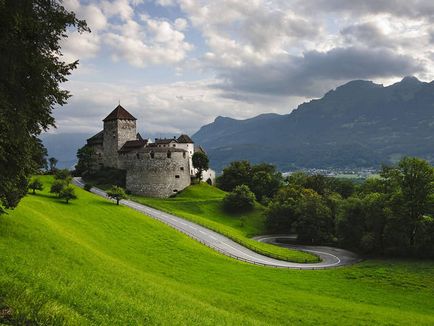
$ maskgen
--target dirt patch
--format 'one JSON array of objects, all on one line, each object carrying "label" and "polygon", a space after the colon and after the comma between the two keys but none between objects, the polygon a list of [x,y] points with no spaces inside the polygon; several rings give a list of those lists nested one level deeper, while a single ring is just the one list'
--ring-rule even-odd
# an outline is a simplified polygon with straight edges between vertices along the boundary
[{"label": "dirt patch", "polygon": [[13,324],[14,320],[13,316],[13,312],[12,308],[7,307],[4,307],[0,308],[0,323],[5,324]]}]

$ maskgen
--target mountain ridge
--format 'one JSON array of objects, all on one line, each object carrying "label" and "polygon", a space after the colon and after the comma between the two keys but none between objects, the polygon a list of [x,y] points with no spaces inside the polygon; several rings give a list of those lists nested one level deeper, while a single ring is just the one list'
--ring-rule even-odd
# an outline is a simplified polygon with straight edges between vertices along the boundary
[{"label": "mountain ridge", "polygon": [[381,163],[391,163],[403,155],[417,155],[433,161],[434,154],[434,82],[423,82],[414,77],[409,76],[394,84],[387,86],[364,80],[354,80],[327,92],[322,98],[303,103],[289,114],[264,114],[244,120],[238,120],[226,117],[217,117],[214,122],[202,127],[193,136],[193,140],[201,144],[208,152],[212,165],[219,170],[233,160],[246,159],[255,162],[267,162],[275,164],[281,169],[308,168],[378,167]]}]

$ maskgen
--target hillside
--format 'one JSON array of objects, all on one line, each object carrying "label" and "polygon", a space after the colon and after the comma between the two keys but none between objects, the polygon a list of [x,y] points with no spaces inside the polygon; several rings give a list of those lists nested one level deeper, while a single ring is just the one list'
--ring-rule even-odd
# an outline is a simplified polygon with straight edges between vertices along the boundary
[{"label": "hillside", "polygon": [[220,116],[212,123],[202,127],[192,138],[205,147],[211,159],[212,166],[219,170],[233,160],[245,159],[255,162],[271,162],[283,170],[302,167],[315,168],[340,167],[365,167],[378,166],[382,163],[394,162],[403,155],[419,156],[434,161],[434,82],[428,83],[422,82],[413,77],[406,77],[400,82],[387,87],[367,81],[352,81],[327,93],[323,98],[304,103],[288,115],[265,114],[246,120],[237,120]]},{"label": "hillside", "polygon": [[0,323],[11,324],[114,325],[136,324],[197,325],[323,324],[408,324],[429,325],[434,323],[434,308],[432,304],[432,293],[434,289],[434,266],[433,262],[368,261],[353,267],[319,271],[284,270],[248,265],[221,255],[174,230],[133,210],[112,203],[77,188],[79,199],[67,205],[54,198],[46,191],[35,196],[28,195],[16,210],[0,217]]},{"label": "hillside", "polygon": [[253,211],[248,213],[233,215],[224,211],[222,207],[222,201],[227,193],[217,188],[206,183],[189,186],[173,198],[164,199],[156,198],[150,198],[134,195],[129,196],[135,201],[181,217],[215,231],[228,237],[238,243],[256,252],[282,260],[305,263],[306,262],[318,262],[318,257],[307,253],[295,250],[290,250],[251,239],[251,237],[266,233],[265,222],[264,207],[257,202]]}]

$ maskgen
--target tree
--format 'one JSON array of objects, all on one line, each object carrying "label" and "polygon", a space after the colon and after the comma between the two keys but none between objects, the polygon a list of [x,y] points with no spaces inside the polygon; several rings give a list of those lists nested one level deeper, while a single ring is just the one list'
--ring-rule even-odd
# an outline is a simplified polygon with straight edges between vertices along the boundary
[{"label": "tree", "polygon": [[52,184],[50,189],[50,193],[54,193],[58,195],[59,196],[62,191],[66,186],[65,182],[62,180],[55,180]]},{"label": "tree", "polygon": [[73,187],[71,186],[66,186],[61,190],[59,194],[59,198],[64,199],[68,205],[70,199],[75,199],[78,197],[75,195],[75,191]]},{"label": "tree", "polygon": [[36,190],[41,190],[43,189],[43,185],[41,181],[39,179],[36,179],[32,180],[29,184],[29,188],[32,189],[33,193],[34,194],[35,194]]},{"label": "tree", "polygon": [[128,198],[127,197],[125,190],[121,187],[117,186],[113,186],[107,191],[107,195],[111,198],[116,200],[116,204],[119,205],[120,200]]},{"label": "tree", "polygon": [[283,233],[291,233],[292,226],[299,216],[299,212],[297,208],[297,204],[302,198],[303,189],[301,186],[294,184],[289,184],[279,190],[270,203],[266,212],[266,223],[268,231]]},{"label": "tree", "polygon": [[409,242],[410,247],[415,247],[417,224],[421,222],[424,216],[430,209],[431,197],[434,191],[434,168],[426,161],[418,158],[406,157],[399,162],[397,166],[391,167],[384,167],[381,175],[385,180],[386,185],[392,197],[393,207],[395,214],[401,217],[401,222],[406,225]]},{"label": "tree", "polygon": [[225,191],[229,192],[235,189],[235,187],[243,184],[247,185],[251,183],[252,171],[252,167],[248,161],[235,161],[230,163],[231,164],[224,169],[222,175],[217,179],[217,183],[220,188]]},{"label": "tree", "polygon": [[248,212],[254,208],[255,199],[255,195],[252,193],[247,185],[241,185],[236,187],[233,191],[225,196],[223,200],[223,207],[226,211],[236,213]]},{"label": "tree", "polygon": [[261,202],[265,201],[268,198],[272,198],[276,193],[283,183],[283,178],[281,173],[276,170],[275,166],[268,164],[260,164],[252,166],[252,177],[248,185],[252,191],[255,195],[257,200]]},{"label": "tree", "polygon": [[39,158],[44,154],[37,136],[43,131],[54,125],[52,110],[56,107],[64,105],[69,96],[69,92],[59,87],[66,80],[72,69],[76,68],[78,61],[68,64],[62,61],[60,44],[67,36],[66,31],[71,27],[77,27],[79,31],[88,30],[84,21],[77,20],[74,13],[66,11],[59,1],[37,0],[29,1],[2,0],[0,4],[0,127],[1,134],[0,141],[0,212],[3,208],[14,208],[27,191],[27,184],[29,177],[37,171],[40,165]]},{"label": "tree", "polygon": [[54,173],[56,170],[56,166],[58,162],[57,158],[51,157],[49,159],[49,169],[51,173]]},{"label": "tree", "polygon": [[196,176],[198,180],[202,180],[202,173],[204,170],[208,170],[209,166],[209,160],[206,154],[202,152],[195,152],[192,157],[192,161],[194,168],[198,170],[197,171]]},{"label": "tree", "polygon": [[224,169],[222,175],[217,180],[218,187],[229,192],[233,190],[236,186],[247,185],[255,195],[256,199],[264,203],[274,196],[283,183],[283,178],[280,172],[278,172],[274,166],[270,164],[262,164],[252,165],[247,161],[234,161]]},{"label": "tree", "polygon": [[67,183],[69,183],[71,179],[71,172],[67,169],[59,169],[61,170],[56,170],[54,177],[57,180],[63,180]]},{"label": "tree", "polygon": [[85,145],[82,148],[78,149],[77,154],[78,162],[75,168],[76,172],[78,175],[82,175],[91,171],[93,166],[95,163],[95,151],[93,147]]},{"label": "tree", "polygon": [[322,197],[314,191],[310,189],[306,189],[303,191],[302,198],[297,203],[298,218],[294,225],[298,241],[306,243],[328,243],[332,240],[334,233],[334,223],[330,208],[325,203]]}]

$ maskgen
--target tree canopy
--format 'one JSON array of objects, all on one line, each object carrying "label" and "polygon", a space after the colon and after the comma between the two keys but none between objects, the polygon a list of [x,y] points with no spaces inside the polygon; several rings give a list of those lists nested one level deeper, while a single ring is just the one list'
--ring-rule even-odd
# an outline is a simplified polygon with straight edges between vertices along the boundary
[{"label": "tree canopy", "polygon": [[77,19],[74,13],[68,11],[61,5],[61,1],[43,0],[1,0],[0,5],[0,160],[0,208],[14,208],[27,191],[28,180],[31,175],[37,171],[41,164],[40,159],[44,154],[43,147],[37,137],[41,132],[56,124],[51,112],[55,107],[64,105],[70,96],[68,91],[60,88],[60,84],[66,81],[71,71],[77,67],[78,62],[66,63],[62,61],[60,42],[67,37],[67,29],[74,27],[81,31],[88,30],[85,22]]},{"label": "tree canopy", "polygon": [[195,152],[192,157],[192,161],[193,165],[197,170],[196,178],[197,177],[200,181],[202,178],[202,174],[204,170],[208,170],[209,166],[209,160],[206,154],[202,152]]}]

